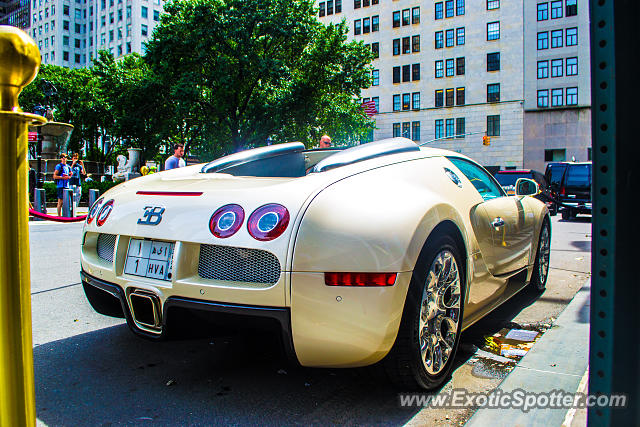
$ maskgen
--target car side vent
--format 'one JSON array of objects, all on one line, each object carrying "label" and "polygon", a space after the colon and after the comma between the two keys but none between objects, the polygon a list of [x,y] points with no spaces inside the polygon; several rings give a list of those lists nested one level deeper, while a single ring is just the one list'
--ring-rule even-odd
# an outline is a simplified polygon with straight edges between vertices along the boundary
[{"label": "car side vent", "polygon": [[279,262],[276,256],[269,252],[261,250],[212,245],[202,244],[200,250],[198,272],[201,277],[214,280],[244,282],[266,284],[274,284],[279,280],[281,269]]},{"label": "car side vent", "polygon": [[99,258],[109,262],[109,263],[113,263],[115,244],[118,235],[108,234],[100,234],[98,237],[96,250]]}]

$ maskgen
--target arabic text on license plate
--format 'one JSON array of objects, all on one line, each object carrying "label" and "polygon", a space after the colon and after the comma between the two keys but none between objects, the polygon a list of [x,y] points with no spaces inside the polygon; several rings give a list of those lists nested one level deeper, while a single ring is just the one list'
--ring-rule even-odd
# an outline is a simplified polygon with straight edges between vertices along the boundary
[{"label": "arabic text on license plate", "polygon": [[124,273],[134,275],[162,280],[170,280],[171,276],[172,260],[174,245],[173,243],[138,239],[131,239],[129,245]]}]

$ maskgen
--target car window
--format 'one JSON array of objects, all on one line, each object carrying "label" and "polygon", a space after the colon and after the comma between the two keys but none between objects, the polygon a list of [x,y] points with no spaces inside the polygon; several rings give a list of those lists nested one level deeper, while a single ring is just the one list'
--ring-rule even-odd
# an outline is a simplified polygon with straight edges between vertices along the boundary
[{"label": "car window", "polygon": [[531,179],[531,174],[527,173],[496,173],[495,177],[499,184],[503,186],[514,186],[517,179],[522,178],[526,178]]},{"label": "car window", "polygon": [[560,186],[563,174],[566,168],[566,165],[549,165],[547,173],[547,179],[551,187],[556,188]]},{"label": "car window", "polygon": [[488,200],[504,196],[505,194],[500,186],[487,171],[469,161],[460,158],[450,157],[448,159],[465,175],[480,194],[484,200]]},{"label": "car window", "polygon": [[581,165],[572,165],[568,168],[566,180],[565,185],[568,187],[590,187],[591,183],[591,165],[587,164]]}]

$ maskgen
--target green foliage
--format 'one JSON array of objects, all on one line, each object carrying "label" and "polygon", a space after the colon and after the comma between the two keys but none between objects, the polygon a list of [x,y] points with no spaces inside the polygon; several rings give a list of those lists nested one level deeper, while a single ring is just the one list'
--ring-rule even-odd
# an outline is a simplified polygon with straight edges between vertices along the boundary
[{"label": "green foliage", "polygon": [[[99,190],[99,194],[101,195],[111,188],[118,184],[114,182],[110,181],[101,182],[95,181],[90,181],[81,183],[81,196],[80,205],[87,205],[89,199],[88,195],[90,189],[95,189]],[[45,182],[44,185],[45,193],[45,197],[47,202],[57,202],[57,188],[55,182]]]}]

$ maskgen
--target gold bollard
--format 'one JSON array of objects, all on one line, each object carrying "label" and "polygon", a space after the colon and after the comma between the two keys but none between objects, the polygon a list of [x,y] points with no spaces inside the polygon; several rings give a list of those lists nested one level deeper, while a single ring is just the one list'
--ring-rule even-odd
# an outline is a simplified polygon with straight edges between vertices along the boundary
[{"label": "gold bollard", "polygon": [[27,155],[28,140],[27,133],[28,124],[42,123],[46,120],[42,117],[22,112],[18,105],[18,94],[36,77],[40,64],[40,53],[34,41],[24,32],[14,27],[0,25],[0,182],[4,183],[0,187],[0,426],[35,426],[35,405],[31,313],[28,212]]}]

